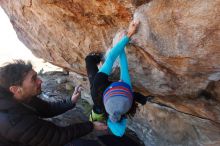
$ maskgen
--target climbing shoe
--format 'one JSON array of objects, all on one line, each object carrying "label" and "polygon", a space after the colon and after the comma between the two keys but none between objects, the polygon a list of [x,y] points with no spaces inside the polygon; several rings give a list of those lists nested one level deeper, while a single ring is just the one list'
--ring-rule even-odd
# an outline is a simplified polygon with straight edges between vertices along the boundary
[{"label": "climbing shoe", "polygon": [[94,121],[105,121],[105,118],[104,113],[99,114],[95,113],[92,109],[92,111],[89,117],[89,121],[93,122]]}]

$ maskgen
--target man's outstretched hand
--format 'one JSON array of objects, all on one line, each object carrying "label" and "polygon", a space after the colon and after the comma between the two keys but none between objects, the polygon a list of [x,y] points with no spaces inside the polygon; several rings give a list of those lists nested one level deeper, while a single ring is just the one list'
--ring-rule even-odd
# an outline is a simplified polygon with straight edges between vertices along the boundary
[{"label": "man's outstretched hand", "polygon": [[81,85],[77,85],[79,86],[76,86],[71,98],[72,103],[75,104],[81,95],[81,93],[82,89],[83,89]]}]

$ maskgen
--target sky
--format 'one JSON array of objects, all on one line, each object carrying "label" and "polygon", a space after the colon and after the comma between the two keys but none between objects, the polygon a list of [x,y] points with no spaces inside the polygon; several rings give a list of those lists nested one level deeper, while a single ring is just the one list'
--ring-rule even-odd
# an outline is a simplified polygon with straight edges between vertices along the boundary
[{"label": "sky", "polygon": [[[55,67],[48,63],[45,63],[43,60],[38,58],[34,56],[30,50],[19,40],[8,17],[2,8],[0,6],[0,66],[4,65],[6,62],[10,62],[16,59],[22,59],[26,61],[29,60],[32,62],[36,70],[41,70],[39,69],[44,68],[44,70],[54,70],[52,69],[53,67]],[[37,64],[38,64],[38,66],[34,65]],[[40,64],[39,66],[39,62],[41,62]],[[50,67],[51,67],[51,69],[49,69]]]}]

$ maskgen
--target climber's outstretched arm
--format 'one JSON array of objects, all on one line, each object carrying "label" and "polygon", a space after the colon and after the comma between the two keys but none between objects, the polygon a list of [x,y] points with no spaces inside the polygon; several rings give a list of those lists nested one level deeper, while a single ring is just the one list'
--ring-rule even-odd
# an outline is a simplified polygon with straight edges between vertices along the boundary
[{"label": "climber's outstretched arm", "polygon": [[135,33],[137,28],[139,24],[139,22],[132,21],[129,26],[128,31],[126,36],[125,36],[112,48],[107,57],[106,60],[103,65],[100,69],[99,72],[102,72],[108,75],[111,73],[112,69],[112,67],[116,59],[121,53],[122,52],[129,41],[130,37]]}]

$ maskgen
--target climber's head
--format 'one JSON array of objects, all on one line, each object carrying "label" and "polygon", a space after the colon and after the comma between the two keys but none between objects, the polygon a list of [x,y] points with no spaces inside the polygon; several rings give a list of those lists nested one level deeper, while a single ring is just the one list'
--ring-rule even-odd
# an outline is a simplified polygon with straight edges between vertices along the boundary
[{"label": "climber's head", "polygon": [[121,120],[121,116],[126,114],[130,109],[132,105],[133,101],[133,97],[131,89],[129,85],[123,82],[114,82],[105,90],[103,98],[104,106],[106,111],[109,115],[109,119],[113,122],[117,122]]}]

